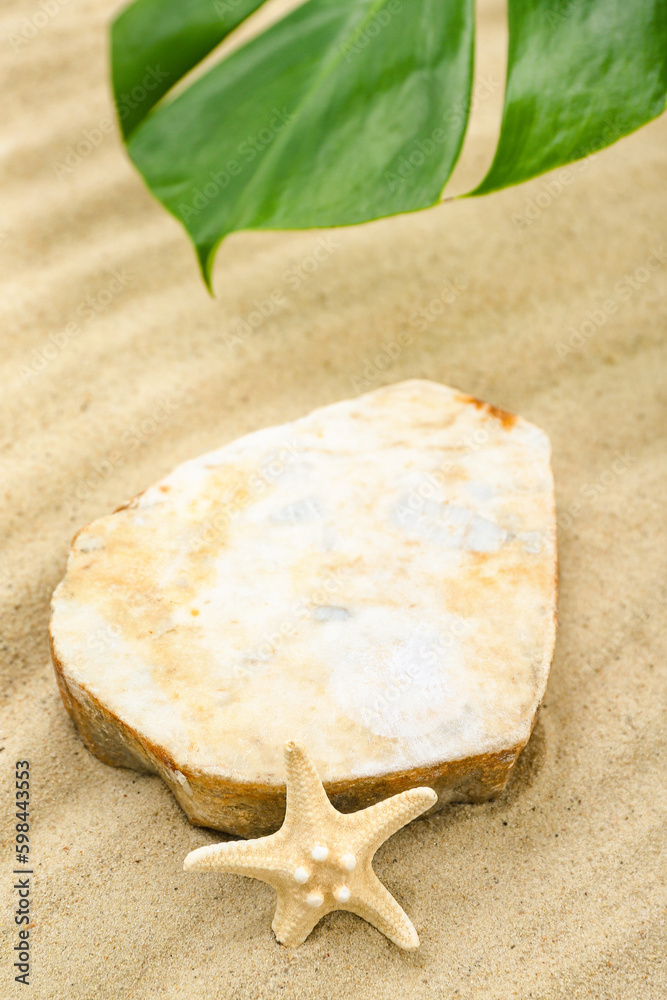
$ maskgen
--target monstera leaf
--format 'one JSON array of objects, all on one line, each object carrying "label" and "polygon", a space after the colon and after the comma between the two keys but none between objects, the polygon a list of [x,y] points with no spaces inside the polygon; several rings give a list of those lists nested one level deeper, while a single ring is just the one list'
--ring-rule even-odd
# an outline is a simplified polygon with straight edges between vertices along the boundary
[{"label": "monstera leaf", "polygon": [[[263,0],[134,0],[112,26],[112,74],[117,110],[129,154],[153,193],[183,225],[193,241],[206,283],[210,285],[215,248],[233,231],[343,226],[436,205],[462,148],[471,102],[474,31],[474,0],[309,0],[190,82],[173,88],[261,4]],[[488,175],[472,194],[483,194],[520,182],[606,146],[663,112],[667,95],[667,2],[660,0],[509,0],[509,52],[505,106],[497,151]]]}]

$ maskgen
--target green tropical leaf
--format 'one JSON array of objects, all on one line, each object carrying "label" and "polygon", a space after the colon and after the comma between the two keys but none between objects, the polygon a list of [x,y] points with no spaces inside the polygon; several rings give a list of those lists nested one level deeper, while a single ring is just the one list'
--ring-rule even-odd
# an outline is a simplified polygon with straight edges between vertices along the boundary
[{"label": "green tropical leaf", "polygon": [[667,91],[667,2],[661,0],[526,0],[509,0],[509,33],[508,76],[500,138],[492,166],[474,194],[482,194],[513,185],[595,152],[645,124],[664,110]]},{"label": "green tropical leaf", "polygon": [[[224,236],[234,230],[304,228],[351,224],[426,207],[437,202],[461,147],[469,110],[473,52],[473,1],[393,0],[310,0],[221,62],[174,100],[157,107],[128,135],[128,151],[156,197],[183,223],[194,241],[205,277],[209,280],[214,250]],[[113,53],[124,47],[123,15],[114,28]],[[150,57],[138,57],[135,45],[134,64],[144,71]],[[162,7],[179,6],[182,0],[164,0]]]},{"label": "green tropical leaf", "polygon": [[[309,0],[172,95],[171,90],[259,6],[263,0],[134,0],[112,27],[112,72],[115,98],[128,152],[153,193],[184,226],[192,240],[207,284],[217,246],[226,235],[238,230],[289,229],[348,225],[436,205],[456,162],[466,130],[471,99],[474,28],[473,0]],[[488,176],[472,194],[486,193],[527,179],[607,145],[661,113],[667,96],[667,2],[660,0],[509,0],[510,42],[505,108],[498,148]]]},{"label": "green tropical leaf", "polygon": [[263,4],[265,0],[216,0],[178,0],[174,2],[162,0],[139,0],[125,9],[114,22],[111,29],[113,86],[123,135],[127,138],[165,93],[198,64],[248,16]]}]

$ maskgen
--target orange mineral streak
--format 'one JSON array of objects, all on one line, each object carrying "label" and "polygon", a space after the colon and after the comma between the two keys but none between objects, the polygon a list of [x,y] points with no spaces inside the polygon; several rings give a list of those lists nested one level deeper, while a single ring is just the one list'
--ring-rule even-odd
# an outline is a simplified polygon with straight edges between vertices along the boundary
[{"label": "orange mineral streak", "polygon": [[500,421],[504,429],[508,430],[513,427],[517,419],[516,415],[493,405],[468,395],[459,394],[458,399],[465,403],[472,404],[477,408],[491,415]]}]

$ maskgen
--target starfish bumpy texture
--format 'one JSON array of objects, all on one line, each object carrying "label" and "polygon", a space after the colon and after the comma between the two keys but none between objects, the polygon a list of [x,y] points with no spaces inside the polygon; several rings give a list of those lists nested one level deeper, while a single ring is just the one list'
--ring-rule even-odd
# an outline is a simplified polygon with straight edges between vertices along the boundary
[{"label": "starfish bumpy texture", "polygon": [[410,789],[360,811],[349,814],[338,813],[329,800],[312,761],[303,745],[290,741],[285,747],[287,786],[286,816],[282,827],[272,835],[250,840],[225,842],[202,847],[190,853],[184,861],[184,870],[209,870],[244,875],[264,881],[276,890],[278,899],[272,927],[279,942],[292,947],[300,946],[325,914],[337,909],[352,911],[374,926],[401,948],[414,951],[419,945],[418,936],[409,918],[374,873],[371,862],[376,851],[385,840],[436,802],[437,794],[429,787]]}]

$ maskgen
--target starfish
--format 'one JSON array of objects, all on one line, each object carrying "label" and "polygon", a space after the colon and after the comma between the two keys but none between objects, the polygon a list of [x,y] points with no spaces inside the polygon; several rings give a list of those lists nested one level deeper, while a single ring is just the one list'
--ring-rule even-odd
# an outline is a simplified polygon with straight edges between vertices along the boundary
[{"label": "starfish", "polygon": [[353,912],[374,926],[401,948],[414,951],[419,945],[419,939],[410,919],[374,873],[371,862],[376,851],[385,840],[437,801],[437,792],[427,787],[409,789],[369,807],[351,814],[339,813],[330,802],[310,756],[302,744],[291,741],[284,746],[287,783],[286,815],[282,826],[275,834],[254,839],[224,842],[199,848],[187,855],[184,870],[211,870],[254,877],[271,885],[277,892],[277,904],[272,926],[278,942],[293,948],[302,944],[322,917],[333,910],[341,909]]}]

